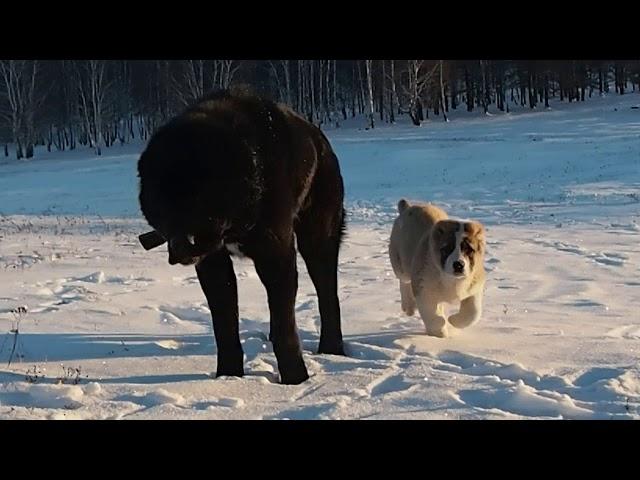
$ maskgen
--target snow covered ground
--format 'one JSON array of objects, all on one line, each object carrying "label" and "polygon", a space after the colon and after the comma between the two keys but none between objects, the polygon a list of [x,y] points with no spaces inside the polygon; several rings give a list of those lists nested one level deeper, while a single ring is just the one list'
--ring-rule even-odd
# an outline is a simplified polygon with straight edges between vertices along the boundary
[{"label": "snow covered ground", "polygon": [[[250,261],[235,261],[239,283],[241,334],[246,356],[246,377],[214,379],[216,358],[209,312],[192,267],[169,267],[164,247],[147,253],[137,243],[136,235],[148,229],[138,212],[135,166],[142,145],[111,148],[101,159],[84,152],[44,154],[29,162],[0,161],[0,418],[233,419],[517,419],[521,418],[640,419],[640,108],[640,95],[632,94],[569,105],[554,104],[552,109],[481,118],[460,111],[448,124],[436,119],[418,128],[406,124],[363,131],[350,124],[327,133],[340,159],[346,186],[350,220],[340,264],[340,295],[348,357],[316,355],[319,323],[316,297],[301,260],[297,318],[311,380],[300,386],[277,385],[275,358],[269,341],[266,296]],[[425,336],[419,316],[407,317],[400,312],[399,295],[386,252],[396,202],[402,196],[436,202],[455,216],[478,219],[486,224],[488,237],[486,307],[481,323],[444,340]],[[28,313],[11,312],[24,305]]]}]

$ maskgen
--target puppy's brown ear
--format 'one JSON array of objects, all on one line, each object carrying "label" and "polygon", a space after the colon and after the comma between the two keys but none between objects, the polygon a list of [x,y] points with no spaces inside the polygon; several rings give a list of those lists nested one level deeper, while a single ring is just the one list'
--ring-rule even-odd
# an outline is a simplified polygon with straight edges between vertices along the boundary
[{"label": "puppy's brown ear", "polygon": [[404,198],[399,201],[397,206],[398,210],[399,213],[403,213],[406,209],[410,207],[410,206],[409,202],[405,199]]},{"label": "puppy's brown ear", "polygon": [[445,222],[443,221],[438,221],[434,226],[432,230],[432,235],[435,241],[438,242],[442,239],[446,231]]},{"label": "puppy's brown ear", "polygon": [[483,225],[478,222],[473,221],[468,223],[465,227],[465,229],[469,237],[472,241],[477,247],[480,251],[484,251],[486,246],[485,233],[485,229]]}]

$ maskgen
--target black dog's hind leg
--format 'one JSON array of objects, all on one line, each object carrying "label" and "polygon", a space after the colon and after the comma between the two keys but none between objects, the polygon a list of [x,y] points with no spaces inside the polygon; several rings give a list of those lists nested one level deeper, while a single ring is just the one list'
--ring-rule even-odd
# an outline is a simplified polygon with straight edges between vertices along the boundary
[{"label": "black dog's hind leg", "polygon": [[296,327],[294,310],[298,284],[296,261],[296,253],[292,233],[284,241],[273,236],[261,242],[259,251],[252,255],[257,273],[266,289],[267,293],[270,312],[270,335],[277,361],[282,384],[300,384],[309,378],[304,362],[298,334]]},{"label": "black dog's hind leg", "polygon": [[243,376],[243,352],[239,336],[238,299],[236,279],[231,258],[227,252],[221,251],[209,255],[197,265],[196,269],[201,287],[207,299],[212,315],[214,332],[217,348],[217,376]]},{"label": "black dog's hind leg", "polygon": [[338,258],[343,228],[342,212],[335,216],[320,212],[315,213],[311,210],[305,213],[300,219],[296,229],[298,248],[305,261],[310,276],[318,296],[321,324],[321,329],[318,353],[325,354],[345,355],[341,327],[341,315],[337,289]]}]

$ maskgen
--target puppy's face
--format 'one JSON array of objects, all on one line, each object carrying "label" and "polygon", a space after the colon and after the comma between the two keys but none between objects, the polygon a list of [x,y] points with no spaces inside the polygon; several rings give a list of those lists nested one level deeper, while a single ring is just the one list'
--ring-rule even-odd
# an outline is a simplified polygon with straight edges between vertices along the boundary
[{"label": "puppy's face", "polygon": [[435,225],[432,232],[432,247],[434,255],[438,260],[438,265],[444,273],[461,279],[470,275],[478,265],[482,265],[485,247],[484,230],[483,226],[477,222],[467,222],[451,220],[442,220]]}]

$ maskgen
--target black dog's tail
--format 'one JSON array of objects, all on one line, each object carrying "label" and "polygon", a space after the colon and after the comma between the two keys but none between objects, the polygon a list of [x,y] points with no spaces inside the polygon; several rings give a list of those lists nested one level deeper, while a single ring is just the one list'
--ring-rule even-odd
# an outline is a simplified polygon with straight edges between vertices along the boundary
[{"label": "black dog's tail", "polygon": [[339,241],[341,244],[343,240],[347,233],[347,226],[346,217],[347,213],[343,206],[342,209],[342,215],[339,232]]}]

